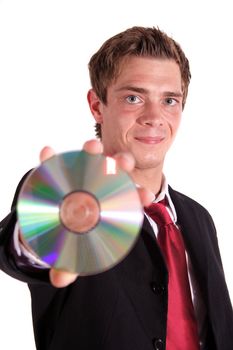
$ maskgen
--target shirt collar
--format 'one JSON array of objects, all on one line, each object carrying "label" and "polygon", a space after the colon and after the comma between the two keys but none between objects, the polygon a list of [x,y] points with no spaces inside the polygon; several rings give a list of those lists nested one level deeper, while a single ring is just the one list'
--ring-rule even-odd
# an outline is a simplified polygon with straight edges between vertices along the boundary
[{"label": "shirt collar", "polygon": [[167,208],[175,223],[177,220],[177,216],[175,208],[170,195],[169,192],[168,187],[168,183],[164,175],[163,174],[161,190],[153,202],[156,203],[157,203],[162,200],[166,198],[168,203],[168,207]]}]

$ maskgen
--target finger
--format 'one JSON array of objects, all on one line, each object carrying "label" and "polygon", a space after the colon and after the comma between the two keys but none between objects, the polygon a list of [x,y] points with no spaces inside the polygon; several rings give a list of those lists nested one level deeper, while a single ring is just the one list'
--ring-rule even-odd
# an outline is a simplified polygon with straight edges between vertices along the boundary
[{"label": "finger", "polygon": [[39,157],[41,162],[43,162],[50,158],[54,155],[55,155],[55,152],[51,147],[47,146],[45,147],[41,150],[40,155]]},{"label": "finger", "polygon": [[142,206],[146,207],[150,205],[155,198],[155,195],[151,192],[146,189],[141,187],[137,187],[138,192],[142,205]]},{"label": "finger", "polygon": [[78,275],[78,274],[73,273],[56,269],[52,268],[51,268],[49,273],[50,279],[51,282],[54,287],[61,288],[65,287],[72,283],[77,279]]},{"label": "finger", "polygon": [[115,155],[114,158],[116,161],[116,163],[117,167],[127,172],[131,172],[134,169],[135,165],[135,161],[133,157],[130,153],[119,153]]},{"label": "finger", "polygon": [[87,152],[91,154],[99,154],[103,152],[103,146],[101,142],[97,140],[93,140],[95,139],[87,141],[86,141],[83,146],[83,149]]}]

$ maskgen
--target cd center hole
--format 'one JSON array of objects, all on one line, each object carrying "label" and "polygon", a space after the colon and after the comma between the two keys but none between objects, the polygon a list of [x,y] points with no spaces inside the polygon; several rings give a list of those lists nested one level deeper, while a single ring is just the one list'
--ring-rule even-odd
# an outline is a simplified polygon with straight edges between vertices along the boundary
[{"label": "cd center hole", "polygon": [[99,220],[100,211],[99,204],[96,198],[92,195],[86,192],[79,191],[73,192],[67,195],[63,200],[60,207],[60,217],[63,224],[68,230],[74,233],[83,233],[87,232],[96,226]]}]

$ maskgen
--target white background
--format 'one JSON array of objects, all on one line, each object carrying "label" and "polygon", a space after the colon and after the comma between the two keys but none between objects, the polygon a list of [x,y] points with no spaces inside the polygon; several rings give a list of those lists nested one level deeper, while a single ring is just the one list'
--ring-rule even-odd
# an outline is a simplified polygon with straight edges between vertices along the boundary
[{"label": "white background", "polygon": [[[0,0],[0,165],[0,217],[3,218],[9,210],[16,185],[21,177],[28,169],[38,165],[38,153],[43,146],[49,144],[59,152],[80,148],[84,140],[94,137],[93,121],[86,102],[86,93],[90,85],[87,66],[90,57],[107,38],[133,25],[158,26],[179,42],[190,60],[192,79],[187,103],[183,116],[183,123],[175,143],[167,158],[165,173],[172,186],[197,200],[207,207],[213,217],[217,227],[220,247],[231,298],[233,299],[233,280],[230,270],[233,262],[231,245],[232,241],[232,231],[229,221],[232,215],[233,175],[232,160],[233,143],[232,138],[232,99],[233,63],[232,36],[233,28],[230,1],[203,1],[167,0],[119,1],[92,1],[52,0]],[[11,278],[0,272],[0,348],[10,350],[16,349],[35,350],[31,322],[29,293],[26,285]]]}]

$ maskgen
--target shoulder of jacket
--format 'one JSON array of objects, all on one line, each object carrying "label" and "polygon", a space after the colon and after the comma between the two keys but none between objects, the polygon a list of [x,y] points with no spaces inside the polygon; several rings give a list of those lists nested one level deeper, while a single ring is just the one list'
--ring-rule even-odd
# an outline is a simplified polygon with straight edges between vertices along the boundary
[{"label": "shoulder of jacket", "polygon": [[180,192],[173,189],[169,186],[169,192],[176,209],[181,207],[185,207],[186,210],[194,211],[192,212],[194,213],[207,216],[212,219],[212,218],[208,210],[202,205],[198,202],[192,198]]}]

